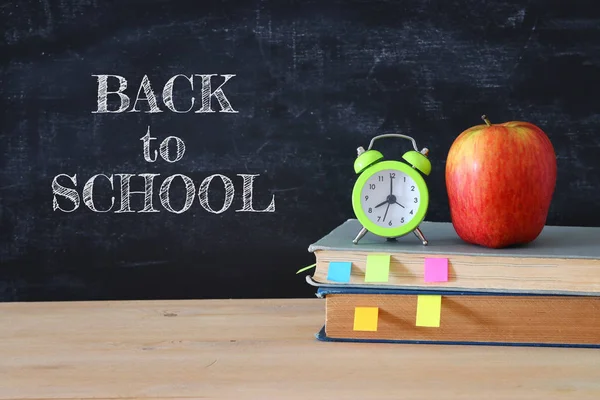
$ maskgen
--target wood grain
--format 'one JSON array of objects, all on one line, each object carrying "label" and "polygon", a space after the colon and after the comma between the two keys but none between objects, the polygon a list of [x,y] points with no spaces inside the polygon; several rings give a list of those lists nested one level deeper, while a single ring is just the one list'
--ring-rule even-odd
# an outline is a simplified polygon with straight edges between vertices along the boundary
[{"label": "wood grain", "polygon": [[[425,258],[431,255],[404,253],[390,253],[389,285],[408,287],[422,287],[427,286],[447,289],[451,288],[479,290],[490,289],[501,291],[552,292],[593,293],[600,293],[600,259],[584,259],[505,257],[445,254],[436,254],[430,256],[449,259],[448,282],[437,282],[433,284],[425,284],[423,279]],[[365,285],[381,285],[381,283],[364,282],[368,252],[319,250],[315,252],[317,263],[313,278],[320,283],[330,282],[327,278],[329,261],[352,261],[351,283]]]},{"label": "wood grain", "polygon": [[[417,305],[417,295],[398,295],[332,294],[327,296],[327,335],[333,337],[345,337],[456,342],[460,341],[506,343],[600,344],[600,297],[526,296],[470,296],[466,295],[442,296],[440,328],[419,327],[415,325]],[[365,332],[353,331],[354,311],[356,306],[379,307],[378,330],[374,332]]]},{"label": "wood grain", "polygon": [[0,399],[292,399],[469,399],[491,398],[498,399],[596,399],[600,397],[600,351],[584,349],[562,349],[327,343],[317,341],[313,336],[324,320],[324,299],[303,299],[299,300],[138,301],[124,302],[20,303],[0,304]]}]

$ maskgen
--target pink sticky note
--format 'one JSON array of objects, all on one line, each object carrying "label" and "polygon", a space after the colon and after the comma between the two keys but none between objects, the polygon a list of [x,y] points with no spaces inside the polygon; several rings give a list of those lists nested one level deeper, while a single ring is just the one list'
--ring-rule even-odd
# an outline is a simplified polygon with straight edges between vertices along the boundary
[{"label": "pink sticky note", "polygon": [[425,258],[424,278],[425,282],[448,282],[448,259],[444,258]]}]

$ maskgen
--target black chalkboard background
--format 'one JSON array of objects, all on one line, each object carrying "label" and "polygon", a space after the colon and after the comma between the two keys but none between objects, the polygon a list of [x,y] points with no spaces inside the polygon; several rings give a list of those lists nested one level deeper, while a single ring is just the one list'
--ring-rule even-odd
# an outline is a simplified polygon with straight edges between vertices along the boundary
[{"label": "black chalkboard background", "polygon": [[[429,181],[432,200],[427,220],[450,221],[443,175],[445,158],[452,141],[463,130],[478,123],[485,112],[493,122],[524,119],[543,127],[556,148],[560,177],[547,224],[600,226],[600,96],[600,9],[591,1],[419,1],[163,1],[46,0],[5,2],[0,7],[2,33],[0,75],[1,154],[0,189],[0,301],[108,299],[268,297],[312,297],[314,292],[295,271],[315,260],[306,247],[352,215],[350,193],[355,178],[352,167],[356,148],[380,133],[401,132],[414,136],[419,146],[430,148],[433,168]],[[236,74],[223,88],[237,114],[145,113],[96,114],[97,81],[93,74],[114,74],[126,77],[132,104],[143,76],[148,75],[163,110],[161,91],[167,80],[176,74]],[[72,213],[53,211],[52,179],[62,173],[78,177],[78,193],[91,175],[157,173],[153,200],[158,213],[94,213],[82,204]],[[207,176],[220,173],[232,179],[236,192],[232,206],[222,214],[210,214],[200,207],[197,197],[188,211],[178,215],[166,211],[157,199],[161,181],[173,174],[187,175],[198,185]],[[169,135],[180,137],[186,144],[185,156],[177,163],[144,161],[141,140],[149,125],[156,144]],[[275,195],[274,213],[241,213],[241,178],[236,174],[255,174],[254,207],[264,209]],[[201,96],[180,80],[175,89],[175,105],[188,108],[191,95]],[[111,193],[107,180],[99,180],[94,194],[98,207],[109,207]],[[411,143],[390,140],[382,150],[388,158],[399,158]],[[181,179],[170,187],[173,208],[183,206],[184,188]],[[214,182],[209,197],[214,209],[223,203],[224,185]],[[141,195],[132,195],[131,209],[142,209]],[[142,189],[140,177],[132,179],[132,190]],[[137,106],[147,111],[146,101]]]}]

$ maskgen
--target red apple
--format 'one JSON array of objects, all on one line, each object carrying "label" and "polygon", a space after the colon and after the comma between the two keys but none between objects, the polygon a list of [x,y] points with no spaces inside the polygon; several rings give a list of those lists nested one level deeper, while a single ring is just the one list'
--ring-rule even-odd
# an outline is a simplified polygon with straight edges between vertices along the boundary
[{"label": "red apple", "polygon": [[466,242],[492,248],[499,248],[532,242],[538,237],[545,225],[556,183],[557,173],[556,155],[552,143],[544,132],[532,123],[516,121],[493,124],[483,115],[485,124],[474,126],[461,133],[454,141],[448,153],[445,174],[451,219],[454,228],[459,237]]}]

